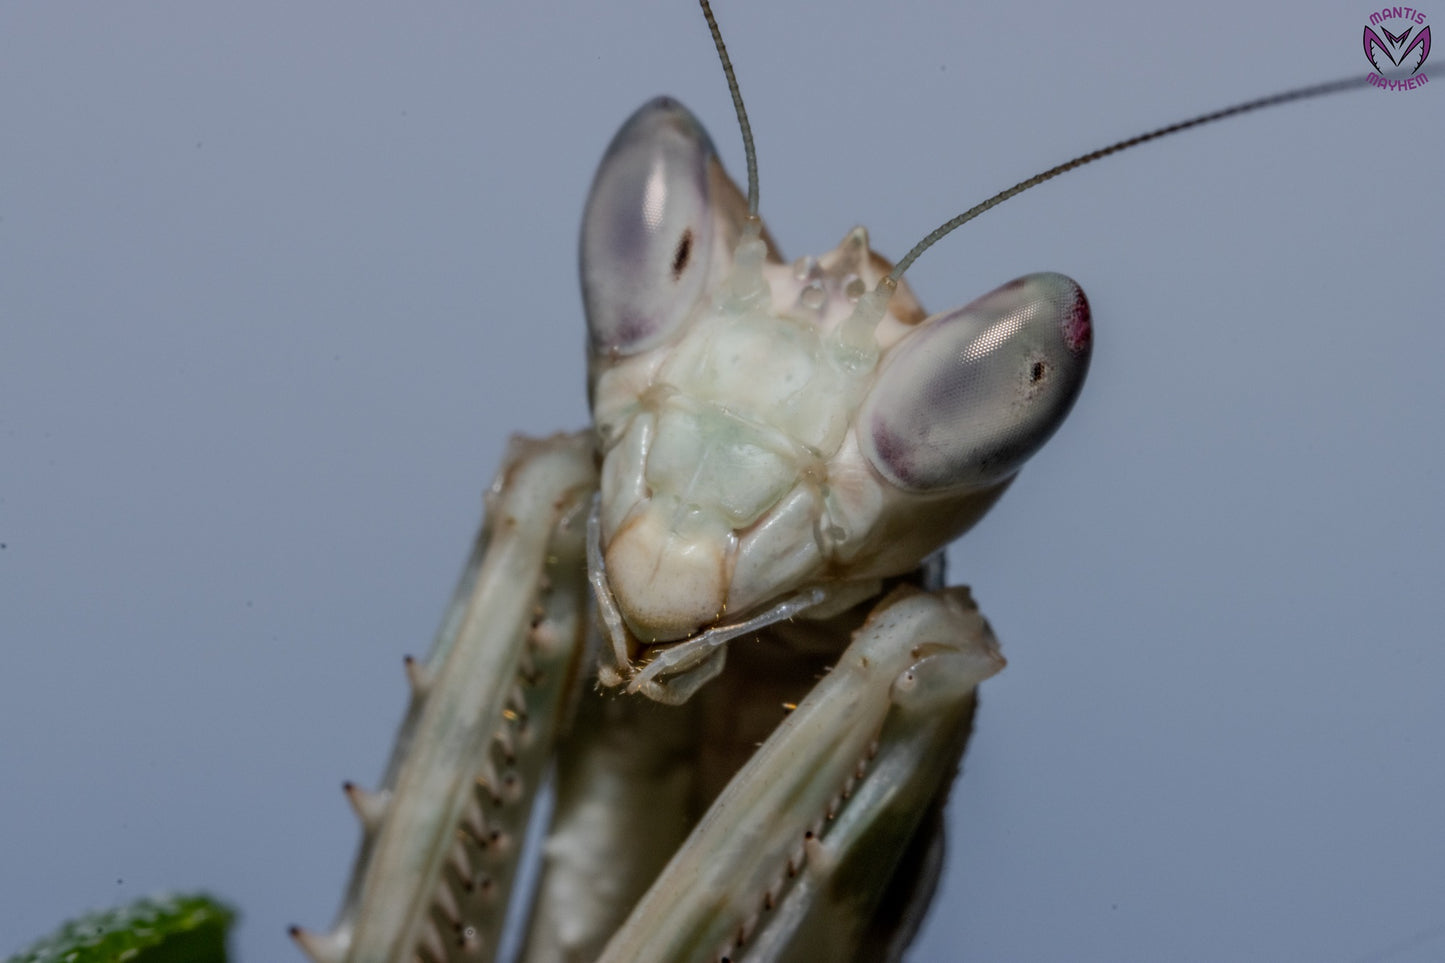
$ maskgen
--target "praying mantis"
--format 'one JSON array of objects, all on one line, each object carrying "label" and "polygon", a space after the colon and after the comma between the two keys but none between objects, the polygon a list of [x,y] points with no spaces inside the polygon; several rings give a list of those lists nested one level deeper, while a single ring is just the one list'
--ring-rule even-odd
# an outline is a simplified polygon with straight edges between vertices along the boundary
[{"label": "praying mantis", "polygon": [[[920,959],[944,958],[961,940],[985,954],[1027,955],[1057,939],[1102,955],[1144,957],[1182,941],[1229,950],[1272,945],[1309,954],[1309,946],[1371,951],[1424,929],[1433,878],[1428,876],[1431,799],[1438,801],[1438,771],[1426,746],[1432,729],[1428,681],[1437,662],[1423,609],[1430,532],[1439,529],[1438,509],[1423,486],[1438,450],[1426,442],[1393,447],[1373,428],[1389,414],[1421,419],[1417,437],[1429,439],[1427,412],[1440,408],[1427,376],[1416,376],[1414,361],[1392,361],[1380,343],[1360,345],[1348,370],[1308,363],[1321,346],[1300,343],[1302,330],[1358,338],[1367,318],[1369,333],[1402,332],[1412,359],[1431,355],[1426,306],[1436,302],[1431,241],[1381,243],[1384,223],[1372,219],[1405,196],[1419,205],[1416,221],[1429,224],[1439,195],[1408,155],[1434,156],[1428,145],[1441,129],[1433,99],[1418,108],[1404,97],[1386,105],[1366,92],[1176,142],[1089,173],[1007,207],[922,262],[910,278],[929,306],[965,299],[1026,271],[1057,266],[1085,284],[1113,354],[1101,354],[1075,422],[1026,473],[991,520],[961,543],[952,561],[952,577],[972,583],[1013,664],[985,693],[981,728],[955,801],[954,866],[939,897],[950,918],[932,922],[917,950]],[[264,959],[279,955],[283,922],[327,918],[354,829],[337,816],[337,800],[325,790],[344,776],[369,779],[404,698],[392,666],[397,653],[422,649],[476,511],[476,491],[492,470],[505,433],[500,427],[484,438],[474,430],[479,403],[505,414],[505,425],[537,432],[578,423],[582,410],[576,308],[570,273],[572,234],[590,168],[615,126],[647,95],[672,91],[703,116],[734,171],[738,169],[725,103],[692,9],[645,11],[636,15],[668,40],[640,43],[629,56],[595,59],[599,13],[575,12],[570,26],[537,29],[558,50],[523,87],[552,93],[512,105],[488,104],[485,122],[473,105],[444,129],[476,123],[489,133],[469,162],[481,194],[481,157],[498,165],[486,174],[520,189],[496,191],[485,209],[467,207],[469,223],[510,224],[507,248],[552,254],[521,265],[512,257],[489,274],[510,299],[503,315],[548,319],[518,326],[517,340],[555,332],[559,344],[495,348],[496,331],[471,336],[483,281],[454,293],[455,307],[411,310],[418,283],[440,280],[401,256],[395,274],[411,286],[388,288],[380,303],[409,305],[406,311],[381,311],[375,327],[396,329],[396,315],[460,317],[447,336],[476,339],[474,348],[431,344],[427,367],[405,355],[396,370],[419,373],[424,411],[401,422],[392,405],[418,392],[397,375],[385,402],[358,403],[360,388],[323,397],[329,426],[382,421],[385,437],[406,446],[375,465],[412,462],[404,477],[345,461],[362,443],[327,456],[378,485],[338,506],[334,494],[338,480],[288,461],[245,470],[272,442],[243,432],[251,457],[215,455],[227,468],[226,497],[246,505],[276,503],[276,484],[246,485],[247,479],[286,479],[303,491],[316,484],[316,497],[247,539],[224,541],[240,572],[261,571],[283,536],[319,546],[306,564],[322,583],[297,594],[293,618],[240,616],[235,650],[265,669],[257,688],[202,741],[233,762],[231,770],[264,772],[285,785],[288,825],[304,827],[305,853],[300,838],[256,826],[257,799],[235,801],[182,774],[195,771],[180,758],[166,764],[153,789],[139,789],[146,813],[168,812],[167,820],[86,811],[101,827],[84,833],[87,857],[66,862],[65,878],[35,889],[63,894],[98,851],[113,853],[105,863],[132,888],[206,875],[175,857],[137,856],[128,846],[160,854],[173,848],[144,841],[149,823],[183,821],[193,809],[256,836],[216,841],[202,849],[209,868],[230,848],[269,854],[248,868],[232,869],[241,903],[253,913],[241,947]],[[939,11],[899,11],[885,24],[872,13],[856,20],[884,33],[901,68],[880,53],[881,78],[858,82],[842,119],[822,106],[800,112],[805,88],[790,86],[789,75],[828,76],[840,54],[816,57],[805,72],[793,60],[829,50],[842,26],[818,24],[818,13],[724,11],[761,140],[766,216],[788,254],[825,246],[856,220],[869,224],[877,247],[897,252],[947,210],[1072,151],[1152,123],[1306,79],[1354,69],[1348,58],[1362,11],[1341,7],[1203,12],[1169,30],[1154,24],[1148,11],[1061,11],[967,12],[962,23],[938,25]],[[66,671],[84,680],[117,657],[105,649],[79,670],[72,665],[75,638],[93,636],[64,605],[58,623],[24,619],[26,597],[6,600],[16,638],[55,641],[14,655],[32,673],[14,672],[15,680]],[[1117,44],[1118,22],[1133,19],[1152,28],[1132,51],[1161,46],[1152,62],[1123,56],[1101,80],[1080,60],[1041,57],[1025,41],[1067,36],[1077,52],[1083,35]],[[86,760],[84,745],[68,742],[63,700],[47,699],[16,682],[5,703],[47,735],[37,742],[70,759]],[[911,102],[932,127],[958,139],[899,151],[896,138],[865,136],[856,125]],[[1265,298],[1288,276],[1296,289],[1345,275],[1372,289],[1370,296],[1332,283],[1324,313],[1290,327],[1298,299],[1267,308]],[[13,818],[47,836],[58,783],[27,779]],[[216,613],[238,608],[235,588],[202,583],[192,593],[208,620],[185,622],[184,636],[214,638]],[[97,576],[135,566],[136,540],[114,539],[103,525],[90,528]],[[1369,474],[1390,496],[1362,506],[1337,473],[1354,461],[1345,451],[1379,467]],[[1284,446],[1265,426],[1280,425],[1241,397],[1308,414],[1300,446]],[[1368,883],[1400,877],[1416,880],[1407,890],[1344,882],[1341,875],[1324,872],[1324,826],[1344,829],[1332,857]],[[163,546],[141,540],[147,571],[191,541],[182,517],[156,509],[140,516],[176,517]],[[1336,715],[1312,701],[1291,712],[1278,701],[1297,688],[1370,706]],[[164,635],[178,603],[159,599],[135,621],[147,636]],[[1022,83],[955,82],[964,69],[958,45],[969,44],[969,78],[1015,78],[1023,71],[1044,94],[1023,100]],[[648,75],[632,92],[616,90],[616,72],[627,59],[647,59]],[[947,198],[914,198],[913,170],[920,181],[955,184],[964,171],[971,181]],[[1220,466],[1236,466],[1241,434],[1267,447],[1249,460],[1247,485]],[[397,561],[339,574],[336,555],[374,558],[383,544]],[[1305,922],[1306,913],[1347,900],[1367,917]],[[570,187],[538,167],[567,150],[577,154]],[[346,708],[318,712],[305,694],[326,687],[345,693]],[[837,153],[843,140],[853,161],[821,176],[815,145]],[[530,111],[533,139],[514,155],[499,145],[501,131],[526,127]],[[389,476],[426,489],[388,513]],[[287,719],[287,737],[258,731],[257,703]],[[415,230],[409,220],[400,251],[419,253],[424,236],[418,210]],[[470,227],[454,241],[433,226],[440,247],[463,249],[483,232]],[[524,189],[569,197],[543,212],[538,197],[517,205]],[[544,367],[571,388],[538,392],[536,371]],[[1279,878],[1313,889],[1296,904],[1280,896]],[[323,376],[371,350],[346,339],[341,363],[320,370]],[[1197,166],[1217,179],[1196,189],[1180,165]],[[454,256],[457,276],[478,262],[475,245]],[[197,655],[167,648],[157,664],[216,654],[204,646]],[[1075,593],[1042,609],[1039,592],[1065,588]],[[102,716],[129,720],[132,700],[119,700]],[[443,449],[453,453],[466,438],[461,464],[435,465]],[[1226,854],[1245,878],[1219,883]],[[262,608],[294,597],[278,588],[256,600]],[[858,48],[883,43],[861,28],[849,35]],[[1138,206],[1153,218],[1121,224],[1124,208]],[[1363,130],[1373,131],[1371,151],[1350,155]],[[359,303],[346,303],[348,325],[370,316]],[[1022,131],[1004,126],[1005,115],[1030,112]],[[449,187],[446,204],[455,206],[474,184]],[[17,566],[27,539],[12,538],[8,563]],[[1413,144],[1384,169],[1396,137]],[[1271,773],[1247,764],[1267,746]],[[442,366],[463,353],[472,360],[452,375]],[[1184,415],[1165,416],[1158,406],[1177,398]],[[911,60],[930,65],[888,84]],[[789,67],[780,77],[758,76],[772,61]],[[1335,235],[1345,235],[1344,252],[1320,250]],[[488,26],[511,37],[519,27],[505,19]],[[1341,502],[1359,514],[1339,531]],[[557,119],[539,131],[534,116],[555,110]],[[430,431],[445,437],[446,446],[422,447]],[[1308,621],[1317,607],[1331,614],[1313,629]],[[1200,801],[1207,815],[1190,819],[1190,798]],[[340,288],[367,291],[370,280],[339,284]],[[1367,813],[1391,816],[1367,831]],[[950,936],[939,927],[956,922],[966,936]],[[85,500],[60,503],[86,517]],[[1212,202],[1221,197],[1240,198],[1234,210]],[[1206,33],[1206,22],[1228,24],[1228,31]],[[401,183],[401,194],[415,201],[415,184]],[[1282,37],[1293,37],[1288,58],[1279,51]],[[900,136],[912,138],[917,127],[899,123]],[[1197,628],[1211,647],[1187,641]],[[296,886],[306,895],[281,898],[285,887]],[[930,42],[951,52],[929,59]],[[336,151],[336,163],[365,151]],[[1325,770],[1356,777],[1324,781]],[[568,83],[543,87],[544,73]],[[7,718],[6,732],[30,732]],[[1249,509],[1267,509],[1261,520],[1250,521]],[[100,673],[91,697],[104,699]],[[857,187],[858,171],[878,179]],[[120,616],[103,623],[111,629],[130,620]],[[590,43],[574,52],[569,44],[585,37]],[[214,783],[234,788],[234,779],[216,777]],[[1074,225],[1068,237],[1058,231],[1060,222]],[[1229,340],[1204,338],[1223,328]],[[1296,459],[1277,475],[1284,454]],[[39,856],[23,861],[43,871]],[[431,427],[389,430],[387,424]],[[1049,484],[1057,471],[1068,485]],[[541,175],[544,188],[523,178]],[[188,565],[172,565],[177,580]],[[396,120],[396,138],[409,132]],[[129,690],[151,691],[139,680]],[[509,382],[511,370],[529,373]],[[1389,298],[1378,290],[1388,278]],[[10,465],[31,464],[18,455]]]}]

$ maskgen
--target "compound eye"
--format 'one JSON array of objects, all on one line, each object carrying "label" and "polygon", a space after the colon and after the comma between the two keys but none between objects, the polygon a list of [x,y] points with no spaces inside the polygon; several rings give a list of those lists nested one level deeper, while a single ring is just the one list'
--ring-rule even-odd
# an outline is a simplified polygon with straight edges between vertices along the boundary
[{"label": "compound eye", "polygon": [[712,253],[713,230],[708,171],[717,154],[706,132],[693,115],[677,101],[663,97],[648,102],[627,121],[613,139],[597,171],[585,209],[580,244],[582,287],[592,352],[604,356],[633,354],[663,342],[681,325],[701,293]]},{"label": "compound eye", "polygon": [[1073,405],[1087,373],[1092,341],[1090,310],[1081,288],[1063,274],[1043,273],[1023,277],[958,310],[927,320],[891,351],[859,413],[859,439],[866,456],[883,476],[905,491],[923,493],[986,487],[1007,479],[1052,436]]}]

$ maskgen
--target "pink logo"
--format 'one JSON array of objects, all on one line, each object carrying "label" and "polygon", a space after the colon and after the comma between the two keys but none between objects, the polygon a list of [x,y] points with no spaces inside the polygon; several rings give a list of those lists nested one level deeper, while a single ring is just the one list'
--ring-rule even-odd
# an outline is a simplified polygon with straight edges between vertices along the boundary
[{"label": "pink logo", "polygon": [[1412,90],[1429,82],[1422,70],[1431,50],[1431,31],[1423,11],[1410,7],[1396,6],[1383,8],[1370,15],[1363,32],[1364,53],[1373,70],[1368,79],[1371,84],[1383,90],[1392,91]]}]

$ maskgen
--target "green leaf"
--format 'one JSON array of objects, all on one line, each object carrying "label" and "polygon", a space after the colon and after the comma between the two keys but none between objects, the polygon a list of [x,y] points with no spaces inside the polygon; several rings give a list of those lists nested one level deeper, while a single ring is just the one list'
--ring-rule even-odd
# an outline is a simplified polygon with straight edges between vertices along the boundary
[{"label": "green leaf", "polygon": [[5,963],[226,963],[226,933],[235,916],[233,911],[204,895],[149,897],[120,908],[94,912],[65,923],[56,932],[12,956]]}]

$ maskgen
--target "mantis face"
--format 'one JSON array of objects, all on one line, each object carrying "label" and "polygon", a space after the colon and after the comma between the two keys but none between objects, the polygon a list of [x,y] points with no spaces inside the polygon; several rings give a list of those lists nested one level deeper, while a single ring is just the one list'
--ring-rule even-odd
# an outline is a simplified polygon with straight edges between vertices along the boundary
[{"label": "mantis face", "polygon": [[876,591],[879,579],[903,573],[965,531],[994,503],[1024,462],[1053,434],[1072,406],[1087,372],[1092,339],[1088,304],[1077,284],[1058,274],[1036,274],[1014,281],[964,307],[927,317],[905,284],[891,295],[872,293],[893,267],[869,248],[866,231],[856,227],[833,251],[787,264],[761,230],[747,231],[743,196],[723,172],[707,133],[680,103],[661,97],[643,106],[621,128],[601,163],[586,210],[580,243],[594,422],[602,456],[599,559],[622,623],[643,645],[685,639],[716,623],[751,617],[792,596],[823,607]]}]

